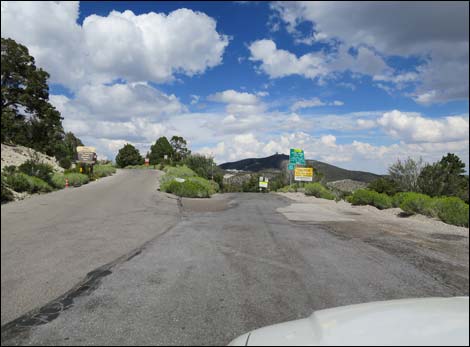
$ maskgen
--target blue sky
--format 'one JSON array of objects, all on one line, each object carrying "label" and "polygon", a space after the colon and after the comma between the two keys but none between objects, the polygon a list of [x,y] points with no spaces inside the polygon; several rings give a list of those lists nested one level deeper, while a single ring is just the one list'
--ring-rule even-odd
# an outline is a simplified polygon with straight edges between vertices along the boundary
[{"label": "blue sky", "polygon": [[2,5],[2,37],[10,37],[27,46],[39,65],[50,73],[51,101],[63,116],[65,129],[72,131],[87,144],[96,146],[100,156],[114,159],[118,149],[127,142],[134,143],[144,154],[159,136],[181,135],[187,138],[193,151],[215,156],[217,162],[264,156],[279,152],[287,153],[290,147],[303,147],[308,157],[347,168],[384,173],[389,165],[398,158],[422,156],[426,161],[435,161],[448,152],[458,153],[468,164],[468,3],[405,3],[269,2],[99,2],[65,3],[4,1]]}]

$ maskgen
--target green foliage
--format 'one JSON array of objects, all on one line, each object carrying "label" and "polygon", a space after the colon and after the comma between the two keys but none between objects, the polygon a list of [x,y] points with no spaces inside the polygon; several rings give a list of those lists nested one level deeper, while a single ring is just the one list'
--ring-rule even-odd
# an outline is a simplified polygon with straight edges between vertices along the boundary
[{"label": "green foliage", "polygon": [[72,162],[70,158],[68,157],[61,157],[63,158],[59,159],[59,164],[62,168],[67,169],[69,169],[71,166]]},{"label": "green foliage", "polygon": [[[90,177],[87,175],[74,172],[71,172],[63,174],[59,173],[55,173],[52,177],[51,180],[51,184],[54,188],[58,189],[62,189],[65,188],[66,180],[67,179],[68,179],[70,188],[71,187],[76,186],[80,186],[84,184],[86,184],[90,181]],[[95,176],[98,177],[104,177],[102,176]]]},{"label": "green foliage", "polygon": [[9,187],[15,191],[19,192],[23,192],[27,191],[28,193],[47,192],[52,191],[52,187],[46,182],[37,177],[32,176],[28,176],[26,173],[21,172],[8,176],[7,176],[5,180]]},{"label": "green foliage", "polygon": [[167,155],[168,157],[167,163],[170,162],[173,157],[174,153],[173,147],[165,136],[158,138],[155,144],[151,146],[149,156],[148,155],[150,165],[158,164],[164,162],[164,156]]},{"label": "green foliage", "polygon": [[17,172],[17,167],[13,165],[9,165],[11,166],[5,166],[2,171],[2,173],[6,175],[10,175],[16,172]]},{"label": "green foliage", "polygon": [[49,102],[49,89],[47,83],[50,74],[40,68],[36,69],[34,57],[30,56],[27,47],[17,43],[13,40],[1,38],[1,93],[2,111],[1,118],[1,142],[6,143],[11,143],[23,145],[45,153],[49,155],[54,155],[58,144],[62,141],[64,134],[60,114]]},{"label": "green foliage", "polygon": [[14,196],[12,192],[9,188],[8,183],[7,185],[5,177],[2,173],[1,178],[1,202],[2,204],[14,200]]},{"label": "green foliage", "polygon": [[[171,167],[164,167],[165,174],[160,181],[160,190],[180,196],[187,197],[209,197],[213,194],[219,191],[219,185],[215,182],[207,180],[201,177],[198,177],[195,172],[186,166]],[[175,178],[181,178],[185,180],[184,182],[177,182]]]},{"label": "green foliage", "polygon": [[396,208],[400,207],[401,203],[403,202],[410,192],[398,192],[400,193],[396,193],[392,198],[392,206]]},{"label": "green foliage", "polygon": [[23,192],[28,191],[30,187],[28,178],[29,176],[23,173],[14,173],[14,174],[6,176],[5,180],[9,187],[15,191],[18,192]]},{"label": "green foliage", "polygon": [[418,179],[418,183],[419,191],[430,196],[456,196],[468,202],[468,194],[469,190],[468,181],[468,176],[464,176],[465,170],[465,165],[457,155],[449,153],[438,162],[431,164],[425,166],[422,171]]},{"label": "green foliage", "polygon": [[383,177],[378,179],[377,179],[372,182],[368,184],[368,189],[373,190],[379,193],[384,193],[391,196],[395,195],[399,191],[399,187],[397,183],[393,180],[389,178]]},{"label": "green foliage", "polygon": [[459,226],[469,227],[469,205],[460,199],[455,197],[446,197],[444,198],[437,198],[434,205],[437,215],[443,222]]},{"label": "green foliage", "polygon": [[94,175],[98,178],[103,177],[109,176],[115,173],[116,172],[116,168],[114,166],[110,165],[94,165],[93,170]]},{"label": "green foliage", "polygon": [[191,154],[193,155],[188,155],[183,159],[182,163],[193,170],[197,175],[206,179],[213,179],[220,185],[218,186],[223,186],[223,171],[217,166],[212,157],[206,157],[202,155],[198,154]]},{"label": "green foliage", "polygon": [[173,136],[170,141],[171,146],[173,150],[174,158],[173,158],[175,162],[179,162],[188,156],[191,152],[187,147],[187,143],[185,139],[183,137],[177,136]]},{"label": "green foliage", "polygon": [[435,200],[430,197],[430,196],[418,193],[408,192],[399,207],[405,212],[409,214],[421,214],[432,217],[436,216],[435,204]]},{"label": "green foliage", "polygon": [[333,200],[335,199],[335,195],[327,188],[320,183],[316,182],[312,183],[310,183],[305,185],[305,195],[314,196],[318,198],[328,199],[329,200]]},{"label": "green foliage", "polygon": [[133,146],[131,144],[127,144],[122,148],[120,149],[115,159],[116,163],[117,166],[123,168],[130,165],[140,165],[144,163],[144,160],[137,149]]},{"label": "green foliage", "polygon": [[379,209],[387,209],[392,207],[392,199],[387,195],[383,193],[378,193],[378,192],[366,189],[357,189],[351,196],[348,200],[352,205],[371,205],[376,207]]},{"label": "green foliage", "polygon": [[419,160],[415,160],[410,157],[404,161],[402,161],[399,159],[393,164],[389,168],[389,173],[390,179],[394,181],[397,186],[399,191],[417,191],[418,187],[418,178],[421,172],[423,166],[423,162],[421,158]]},{"label": "green foliage", "polygon": [[29,176],[33,176],[39,178],[45,182],[50,183],[51,177],[54,171],[52,166],[48,164],[44,163],[37,162],[34,160],[28,160],[18,167],[19,171]]}]

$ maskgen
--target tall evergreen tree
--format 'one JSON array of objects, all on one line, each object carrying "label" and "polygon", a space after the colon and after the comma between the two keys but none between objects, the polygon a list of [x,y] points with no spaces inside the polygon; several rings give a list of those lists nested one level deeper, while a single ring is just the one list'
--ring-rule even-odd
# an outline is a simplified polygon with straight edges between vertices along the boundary
[{"label": "tall evergreen tree", "polygon": [[1,142],[18,144],[27,146],[50,155],[55,155],[58,144],[62,141],[64,134],[61,115],[49,102],[49,89],[47,83],[50,74],[40,68],[36,68],[34,58],[30,56],[27,48],[11,39],[1,38],[1,103],[2,107],[1,122]]},{"label": "tall evergreen tree", "polygon": [[168,140],[165,136],[158,138],[154,145],[152,145],[150,149],[149,160],[150,165],[153,165],[158,164],[164,161],[164,156],[167,155],[169,160],[173,159],[174,152],[173,148]]}]

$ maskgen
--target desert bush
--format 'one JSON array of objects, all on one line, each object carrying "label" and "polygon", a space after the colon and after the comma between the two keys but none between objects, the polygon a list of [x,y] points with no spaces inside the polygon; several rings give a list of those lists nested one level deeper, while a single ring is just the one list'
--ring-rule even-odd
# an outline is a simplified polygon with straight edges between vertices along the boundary
[{"label": "desert bush", "polygon": [[400,207],[401,204],[407,196],[408,196],[409,192],[398,192],[400,193],[396,193],[392,198],[392,206],[396,208]]},{"label": "desert bush", "polygon": [[370,183],[367,188],[371,190],[373,190],[379,193],[384,193],[391,196],[395,195],[399,191],[399,187],[397,183],[389,178],[383,177],[378,179],[377,179]]},{"label": "desert bush", "polygon": [[[180,196],[189,197],[209,197],[213,194],[219,191],[219,185],[215,182],[197,176],[195,172],[186,166],[186,165],[174,167],[168,166],[164,168],[165,174],[160,181],[160,190]],[[185,180],[184,182],[179,182],[174,179],[181,178]]]},{"label": "desert bush", "polygon": [[392,199],[387,195],[383,193],[378,193],[378,192],[366,189],[359,189],[354,192],[349,200],[352,205],[371,205],[376,207],[379,209],[386,209],[392,207]]},{"label": "desert bush", "polygon": [[329,200],[333,200],[335,199],[335,195],[323,185],[317,182],[313,183],[310,183],[305,185],[305,195],[314,196],[318,198],[328,199]]},{"label": "desert bush", "polygon": [[80,186],[89,182],[90,179],[88,175],[78,173],[74,172],[71,172],[63,174],[58,173],[54,174],[51,179],[51,186],[57,189],[61,189],[65,188],[65,181],[67,178],[69,182],[69,186]]},{"label": "desert bush", "polygon": [[11,189],[18,192],[25,192],[31,193],[44,192],[48,192],[52,191],[52,187],[48,183],[41,179],[37,177],[33,176],[29,176],[21,172],[6,177],[6,182]]},{"label": "desert bush", "polygon": [[54,171],[53,167],[49,164],[37,162],[33,160],[28,160],[18,167],[19,171],[29,176],[37,177],[46,182],[50,183],[51,178]]},{"label": "desert bush", "polygon": [[216,192],[216,187],[209,181],[199,177],[189,177],[183,182],[179,182],[175,180],[169,180],[161,184],[160,189],[163,191],[174,194],[179,196],[197,198],[208,198],[212,194]]},{"label": "desert bush", "polygon": [[1,178],[1,203],[5,203],[14,200],[14,196],[12,192],[9,188],[8,184],[6,182],[6,175],[5,177],[2,173]]},{"label": "desert bush", "polygon": [[17,167],[13,165],[9,165],[11,166],[5,166],[2,171],[2,174],[7,175],[11,175],[17,172]]},{"label": "desert bush", "polygon": [[116,172],[116,168],[111,165],[95,165],[93,168],[93,172],[94,176],[98,178],[103,177],[109,176],[115,173]]},{"label": "desert bush", "polygon": [[12,189],[17,192],[23,192],[28,191],[30,187],[28,177],[26,174],[22,173],[14,173],[14,174],[6,176],[5,181],[8,186]]},{"label": "desert bush", "polygon": [[469,227],[469,205],[462,200],[456,197],[444,197],[442,198],[435,198],[434,207],[437,215],[443,222],[459,226]]},{"label": "desert bush", "polygon": [[405,212],[411,214],[421,214],[432,217],[436,217],[435,200],[428,195],[412,192],[408,192],[405,196],[401,204],[400,203],[400,208]]}]

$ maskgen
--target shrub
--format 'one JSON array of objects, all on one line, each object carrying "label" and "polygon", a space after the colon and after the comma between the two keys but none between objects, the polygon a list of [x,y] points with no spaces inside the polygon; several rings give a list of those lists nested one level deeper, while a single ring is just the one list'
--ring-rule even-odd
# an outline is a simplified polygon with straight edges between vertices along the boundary
[{"label": "shrub", "polygon": [[93,168],[93,173],[95,176],[96,177],[104,177],[109,176],[115,173],[116,172],[116,168],[110,165],[95,165]]},{"label": "shrub", "polygon": [[392,207],[392,199],[388,195],[365,189],[359,189],[354,192],[349,200],[353,205],[371,205],[376,207],[379,209],[386,209]]},{"label": "shrub", "polygon": [[328,199],[329,200],[333,200],[335,199],[335,195],[329,190],[321,184],[317,182],[313,183],[310,183],[306,185],[305,186],[305,195],[314,196],[318,198]]},{"label": "shrub", "polygon": [[5,166],[2,171],[3,174],[7,175],[11,175],[15,173],[16,171],[17,173],[17,167],[13,165],[9,165],[11,166]]},{"label": "shrub", "polygon": [[432,217],[436,217],[436,212],[434,202],[435,204],[435,200],[429,196],[424,194],[410,192],[406,194],[400,206],[400,208],[405,212],[411,214],[421,214]]},{"label": "shrub", "polygon": [[86,175],[78,173],[67,173],[69,174],[64,174],[64,182],[66,177],[67,178],[69,182],[69,186],[79,186],[83,184],[87,184],[89,181],[89,177]]},{"label": "shrub", "polygon": [[391,196],[396,194],[399,190],[399,188],[396,182],[390,179],[390,178],[383,177],[378,179],[377,179],[372,182],[368,185],[368,189],[373,190],[379,193],[384,193]]},{"label": "shrub", "polygon": [[11,189],[12,189],[17,192],[23,192],[28,191],[30,187],[28,177],[30,177],[23,173],[17,173],[7,176],[6,175],[5,181]]},{"label": "shrub", "polygon": [[68,157],[64,157],[59,160],[59,164],[62,168],[67,169],[69,169],[71,166],[72,162],[70,158]]},{"label": "shrub", "polygon": [[[220,189],[218,183],[197,176],[195,172],[186,166],[182,166],[172,167],[168,166],[164,168],[165,174],[160,181],[160,190],[177,195],[187,197],[209,197]],[[183,182],[177,182],[175,178],[182,178],[186,180]]]},{"label": "shrub", "polygon": [[438,217],[444,222],[450,224],[468,227],[469,225],[469,205],[460,199],[455,197],[444,197],[442,198],[435,198],[434,206]]},{"label": "shrub", "polygon": [[392,198],[392,203],[393,207],[398,208],[407,196],[408,196],[409,192],[398,192],[400,193],[396,193]]},{"label": "shrub", "polygon": [[51,186],[48,183],[41,179],[37,177],[31,176],[29,176],[29,180],[30,188],[27,192],[32,193],[51,192],[53,190]]},{"label": "shrub", "polygon": [[6,178],[2,173],[1,178],[1,203],[9,202],[14,200],[14,196],[12,192],[9,188],[5,180]]},{"label": "shrub", "polygon": [[27,161],[20,165],[18,168],[19,171],[29,176],[33,176],[39,178],[44,181],[49,183],[52,175],[54,171],[52,166],[48,164],[44,163],[39,163],[35,161],[31,160],[27,160]]},{"label": "shrub", "polygon": [[48,183],[37,177],[29,176],[25,174],[20,172],[6,177],[6,182],[11,189],[18,192],[23,192],[27,191],[28,193],[47,192],[52,191],[52,187]]},{"label": "shrub", "polygon": [[69,182],[69,186],[79,186],[83,184],[85,184],[89,182],[89,176],[87,175],[82,174],[74,172],[73,172],[62,174],[58,173],[54,174],[51,179],[51,184],[54,188],[58,189],[62,189],[65,188],[65,181],[67,178]]},{"label": "shrub", "polygon": [[182,182],[178,182],[174,180],[167,181],[161,184],[160,189],[163,191],[174,194],[180,196],[187,197],[208,198],[211,194],[215,193],[215,187],[208,181],[202,178],[189,178]]}]

